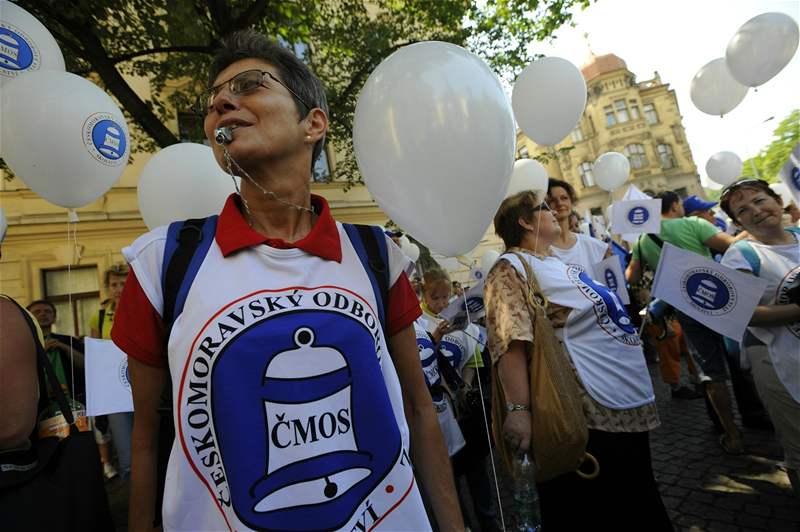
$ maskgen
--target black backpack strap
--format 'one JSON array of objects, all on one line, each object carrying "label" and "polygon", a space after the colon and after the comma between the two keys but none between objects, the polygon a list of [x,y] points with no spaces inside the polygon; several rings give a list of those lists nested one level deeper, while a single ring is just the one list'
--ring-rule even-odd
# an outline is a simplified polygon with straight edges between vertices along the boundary
[{"label": "black backpack strap", "polygon": [[353,224],[343,224],[352,244],[368,275],[374,291],[378,307],[377,311],[385,339],[388,343],[387,324],[389,281],[388,250],[386,241],[381,227]]},{"label": "black backpack strap", "polygon": [[181,286],[197,249],[203,240],[203,229],[206,219],[190,219],[176,226],[174,231],[172,225],[168,233],[168,243],[175,246],[168,258],[166,254],[171,250],[165,248],[165,255],[166,266],[164,273],[162,290],[163,298],[163,310],[162,319],[165,325],[165,335],[168,340],[175,317],[176,303]]},{"label": "black backpack strap", "polygon": [[654,234],[647,234],[647,235],[659,248],[663,248],[664,242],[658,235]]}]

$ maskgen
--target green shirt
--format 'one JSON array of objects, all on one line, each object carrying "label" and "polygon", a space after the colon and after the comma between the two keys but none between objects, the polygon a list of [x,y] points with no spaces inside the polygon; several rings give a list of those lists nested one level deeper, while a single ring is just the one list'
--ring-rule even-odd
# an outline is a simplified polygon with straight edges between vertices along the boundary
[{"label": "green shirt", "polygon": [[[720,231],[716,226],[703,219],[694,216],[674,219],[662,219],[659,236],[662,240],[682,249],[694,252],[704,257],[711,259],[712,255],[705,242]],[[643,261],[648,268],[655,271],[659,261],[661,249],[652,239],[642,235],[633,249],[633,260]]]}]

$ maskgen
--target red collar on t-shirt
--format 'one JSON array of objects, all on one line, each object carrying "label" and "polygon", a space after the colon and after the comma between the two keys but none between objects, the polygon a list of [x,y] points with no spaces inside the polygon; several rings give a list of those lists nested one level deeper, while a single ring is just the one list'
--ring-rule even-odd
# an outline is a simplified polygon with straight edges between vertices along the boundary
[{"label": "red collar on t-shirt", "polygon": [[296,248],[324,259],[341,262],[342,256],[340,240],[337,225],[330,212],[329,205],[323,197],[311,194],[311,203],[318,215],[316,222],[307,236],[295,242],[290,243],[278,238],[269,238],[251,228],[243,216],[238,205],[239,201],[236,194],[231,194],[228,199],[219,217],[215,237],[222,253],[225,257],[239,250],[263,244],[280,249],[287,249]]}]

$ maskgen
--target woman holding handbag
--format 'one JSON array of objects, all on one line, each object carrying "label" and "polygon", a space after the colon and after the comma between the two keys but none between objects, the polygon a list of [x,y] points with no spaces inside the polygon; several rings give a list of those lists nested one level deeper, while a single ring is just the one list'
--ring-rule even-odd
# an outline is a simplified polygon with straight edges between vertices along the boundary
[{"label": "woman holding handbag", "polygon": [[[494,218],[495,229],[508,249],[491,270],[486,283],[487,326],[490,350],[496,370],[493,385],[496,444],[508,463],[511,455],[531,450],[535,462],[544,530],[604,529],[604,524],[615,530],[673,530],[661,500],[650,463],[649,432],[659,425],[652,385],[636,331],[617,296],[590,278],[580,267],[567,265],[549,253],[561,229],[547,205],[530,190],[505,199]],[[579,470],[585,452],[597,459],[600,472],[590,476]],[[646,525],[636,518],[642,515],[648,516]]]}]

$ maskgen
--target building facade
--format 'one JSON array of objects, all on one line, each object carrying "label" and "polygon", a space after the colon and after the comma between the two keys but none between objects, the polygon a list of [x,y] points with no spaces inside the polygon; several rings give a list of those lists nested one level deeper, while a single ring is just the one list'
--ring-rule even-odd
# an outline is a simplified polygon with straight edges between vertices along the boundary
[{"label": "building facade", "polygon": [[[581,69],[587,84],[587,105],[579,123],[569,136],[554,147],[539,146],[519,131],[517,137],[517,154],[519,158],[544,156],[544,164],[550,176],[567,181],[574,186],[579,196],[578,208],[581,215],[586,208],[594,215],[607,214],[607,207],[614,200],[620,199],[630,183],[651,195],[667,190],[673,190],[683,197],[693,194],[703,197],[703,191],[686,137],[675,92],[655,73],[652,79],[639,82],[622,59],[613,54],[598,56],[592,54],[590,59]],[[596,185],[593,174],[593,163],[602,154],[610,151],[622,152],[630,161],[631,173],[628,182],[611,194]]]}]

